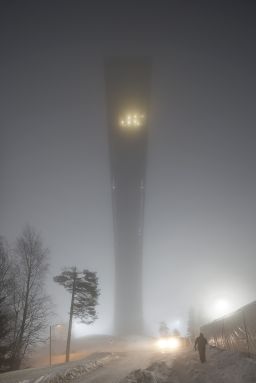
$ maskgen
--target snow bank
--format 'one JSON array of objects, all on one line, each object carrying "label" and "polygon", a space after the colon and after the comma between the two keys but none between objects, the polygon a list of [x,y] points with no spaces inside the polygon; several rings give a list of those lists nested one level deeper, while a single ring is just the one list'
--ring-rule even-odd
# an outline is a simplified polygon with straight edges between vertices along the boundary
[{"label": "snow bank", "polygon": [[182,352],[174,358],[169,354],[164,355],[161,360],[154,363],[148,368],[144,370],[135,370],[119,383],[164,383],[256,383],[256,360],[243,357],[237,353],[233,352],[224,351],[216,349],[207,349],[207,361],[204,365],[200,363],[197,352],[191,350]]},{"label": "snow bank", "polygon": [[104,365],[112,360],[117,358],[117,356],[113,354],[108,355],[100,358],[100,359],[85,361],[82,363],[77,364],[67,368],[63,368],[60,370],[54,369],[50,372],[46,374],[36,378],[32,379],[20,380],[16,383],[64,383],[69,382],[76,378],[86,374],[100,367],[103,367]]},{"label": "snow bank", "polygon": [[249,383],[256,382],[256,361],[242,356],[238,353],[234,352],[224,351],[217,349],[207,349],[207,361],[205,364],[201,364],[198,359],[198,353],[191,351],[182,355],[174,361],[173,366],[175,372],[178,378],[185,381],[201,383],[201,382],[210,383]]}]

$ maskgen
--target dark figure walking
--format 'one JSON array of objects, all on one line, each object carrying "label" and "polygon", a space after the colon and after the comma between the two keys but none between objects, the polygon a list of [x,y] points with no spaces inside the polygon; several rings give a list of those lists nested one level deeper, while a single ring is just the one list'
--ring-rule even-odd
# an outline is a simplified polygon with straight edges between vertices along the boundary
[{"label": "dark figure walking", "polygon": [[203,334],[201,332],[199,336],[199,337],[196,338],[194,348],[196,350],[198,350],[201,363],[207,362],[206,361],[206,347],[207,341]]}]

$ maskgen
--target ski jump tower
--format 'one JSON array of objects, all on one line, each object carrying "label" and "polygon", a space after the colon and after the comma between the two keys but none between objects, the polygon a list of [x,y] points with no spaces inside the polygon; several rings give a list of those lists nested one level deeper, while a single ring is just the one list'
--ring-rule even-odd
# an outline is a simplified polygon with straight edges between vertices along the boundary
[{"label": "ski jump tower", "polygon": [[147,131],[149,116],[149,105],[151,68],[150,61],[146,58],[123,57],[106,59],[105,68],[107,118],[109,138],[111,171],[113,220],[114,230],[115,260],[115,333],[120,334],[143,334],[142,278],[143,226],[144,218],[145,177],[146,167]]}]

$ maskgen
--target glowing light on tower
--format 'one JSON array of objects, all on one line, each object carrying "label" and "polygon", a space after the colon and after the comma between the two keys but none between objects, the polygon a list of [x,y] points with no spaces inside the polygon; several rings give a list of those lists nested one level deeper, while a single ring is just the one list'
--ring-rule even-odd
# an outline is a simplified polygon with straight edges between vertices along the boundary
[{"label": "glowing light on tower", "polygon": [[119,126],[122,128],[127,129],[131,129],[135,130],[143,126],[145,122],[145,118],[144,114],[138,113],[127,113],[127,114],[121,117],[119,122]]}]

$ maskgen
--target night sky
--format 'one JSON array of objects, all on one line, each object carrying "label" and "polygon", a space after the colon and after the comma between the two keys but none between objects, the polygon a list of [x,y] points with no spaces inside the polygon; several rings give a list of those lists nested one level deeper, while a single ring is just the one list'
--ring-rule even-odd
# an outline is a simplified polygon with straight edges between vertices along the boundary
[{"label": "night sky", "polygon": [[70,296],[52,281],[52,277],[60,272],[64,266],[76,266],[98,271],[102,292],[99,309],[99,320],[89,329],[84,326],[80,332],[111,332],[113,313],[113,289],[114,265],[110,167],[106,115],[104,72],[104,59],[112,55],[145,55],[152,58],[152,85],[145,209],[144,260],[144,314],[149,331],[155,331],[162,320],[186,330],[186,319],[189,306],[198,305],[213,319],[212,307],[216,298],[226,298],[234,309],[256,299],[256,128],[256,73],[256,3],[252,1],[75,1],[5,1],[0,2],[0,45],[1,59],[0,82],[0,126],[1,130],[0,151],[0,233],[12,243],[28,222],[41,233],[45,245],[49,247],[51,267],[47,287],[56,306],[57,321],[66,321]]}]

